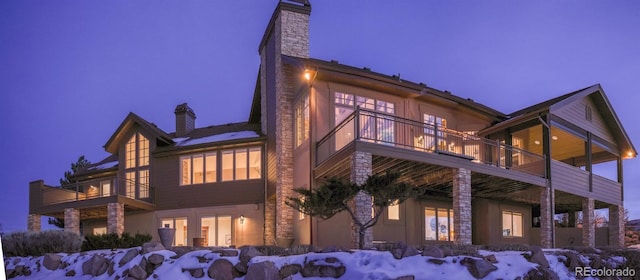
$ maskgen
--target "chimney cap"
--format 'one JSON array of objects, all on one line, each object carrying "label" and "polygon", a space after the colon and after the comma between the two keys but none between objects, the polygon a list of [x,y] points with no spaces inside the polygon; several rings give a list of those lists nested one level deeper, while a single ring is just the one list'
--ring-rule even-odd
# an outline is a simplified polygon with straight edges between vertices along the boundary
[{"label": "chimney cap", "polygon": [[189,107],[187,103],[183,103],[177,106],[176,107],[174,113],[177,114],[184,113],[188,113],[195,117],[195,114],[192,108]]}]

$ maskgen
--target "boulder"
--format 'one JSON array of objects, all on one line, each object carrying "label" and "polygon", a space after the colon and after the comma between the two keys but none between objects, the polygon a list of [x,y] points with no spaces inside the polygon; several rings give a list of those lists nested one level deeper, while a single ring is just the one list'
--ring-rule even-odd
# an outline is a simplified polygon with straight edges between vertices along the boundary
[{"label": "boulder", "polygon": [[[325,260],[316,260],[310,261],[305,263],[301,273],[303,277],[329,277],[338,278],[342,276],[346,271],[346,267],[336,258],[337,262],[332,262],[330,263]],[[319,262],[323,262],[327,264],[315,264]]]},{"label": "boulder", "polygon": [[162,264],[164,260],[164,256],[159,254],[153,254],[148,257],[148,263],[152,265],[153,265],[154,268],[156,268]]},{"label": "boulder", "polygon": [[109,266],[109,262],[104,256],[96,254],[97,255],[94,255],[87,261],[82,264],[83,275],[87,275],[88,274],[93,276],[97,276],[101,275],[106,272]]},{"label": "boulder", "polygon": [[432,247],[428,247],[423,250],[422,252],[422,256],[426,256],[436,258],[444,258],[444,254],[442,250],[440,248],[433,246]]},{"label": "boulder", "polygon": [[395,243],[391,251],[391,252],[394,257],[394,258],[399,259],[416,255],[420,254],[419,253],[414,247],[406,244],[407,243],[401,242],[397,242],[399,243]]},{"label": "boulder", "polygon": [[204,272],[203,268],[194,268],[190,269],[182,269],[183,272],[188,271],[192,277],[196,278],[200,278],[204,277]]},{"label": "boulder", "polygon": [[531,255],[529,261],[530,262],[534,263],[539,264],[541,268],[547,269],[549,268],[549,264],[542,249],[538,246],[532,246],[530,247],[531,251]]},{"label": "boulder", "polygon": [[220,258],[213,262],[213,264],[209,267],[208,272],[208,276],[213,279],[220,280],[230,280],[234,279],[233,271],[234,267],[232,263],[229,260]]},{"label": "boulder", "polygon": [[153,252],[162,250],[166,250],[166,248],[158,241],[151,241],[143,244],[142,247],[141,254],[146,254],[150,252]]},{"label": "boulder", "polygon": [[58,268],[60,266],[62,257],[61,255],[49,253],[44,255],[43,262],[44,267],[48,269],[49,270],[54,270]]},{"label": "boulder", "polygon": [[430,264],[431,263],[435,264],[440,265],[446,262],[447,261],[435,258],[432,258],[427,260]]},{"label": "boulder", "polygon": [[324,253],[339,252],[348,252],[349,250],[343,247],[333,245],[331,246],[326,247],[320,252]]},{"label": "boulder", "polygon": [[477,279],[481,279],[485,277],[493,271],[497,270],[497,267],[488,261],[484,259],[479,259],[467,257],[460,261],[460,264],[466,267],[473,277]]},{"label": "boulder", "polygon": [[492,263],[498,263],[496,256],[493,254],[490,255],[486,256],[485,255],[484,259]]},{"label": "boulder", "polygon": [[135,265],[131,267],[128,272],[128,276],[135,279],[142,280],[146,279],[148,274],[147,273],[144,268],[143,268],[138,265]]},{"label": "boulder", "polygon": [[251,259],[252,258],[256,256],[262,256],[263,254],[259,252],[256,248],[249,246],[245,246],[240,249],[239,258],[240,262],[235,265],[235,269],[242,274],[246,274],[248,269],[248,263]]},{"label": "boulder", "polygon": [[128,250],[118,263],[120,267],[127,263],[137,256],[139,254],[139,250],[137,248],[133,248],[133,249]]},{"label": "boulder", "polygon": [[247,273],[244,280],[278,280],[282,279],[280,276],[280,272],[273,262],[269,261],[266,261],[258,263],[254,263],[249,266]]},{"label": "boulder", "polygon": [[413,275],[405,275],[407,276],[402,276],[395,279],[396,280],[414,280],[415,278],[415,276]]},{"label": "boulder", "polygon": [[74,270],[70,270],[66,272],[65,275],[67,277],[72,277],[76,275],[76,271]]},{"label": "boulder", "polygon": [[302,268],[303,267],[299,264],[286,264],[288,265],[283,265],[280,270],[280,276],[282,279],[286,279],[286,278],[296,274],[300,272]]}]

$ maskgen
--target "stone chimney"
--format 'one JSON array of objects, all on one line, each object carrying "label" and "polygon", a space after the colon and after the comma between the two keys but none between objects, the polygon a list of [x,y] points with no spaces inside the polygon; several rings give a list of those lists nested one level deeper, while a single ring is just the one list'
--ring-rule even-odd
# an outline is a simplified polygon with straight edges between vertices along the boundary
[{"label": "stone chimney", "polygon": [[283,1],[281,0],[274,11],[260,43],[258,51],[261,55],[264,47],[269,44],[269,41],[274,41],[275,53],[304,58],[309,58],[309,18],[311,11],[311,6],[308,0]]},{"label": "stone chimney", "polygon": [[188,103],[184,103],[177,106],[174,112],[176,117],[176,129],[175,133],[176,137],[182,137],[190,132],[195,129],[195,122],[196,116],[194,112],[187,104]]}]

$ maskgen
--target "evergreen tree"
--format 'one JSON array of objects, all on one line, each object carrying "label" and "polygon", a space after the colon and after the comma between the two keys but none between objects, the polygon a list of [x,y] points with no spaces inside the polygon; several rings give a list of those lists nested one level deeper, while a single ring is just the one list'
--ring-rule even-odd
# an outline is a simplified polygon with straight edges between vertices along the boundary
[{"label": "evergreen tree", "polygon": [[[381,175],[372,175],[368,177],[365,183],[360,185],[351,183],[335,178],[331,178],[319,187],[312,190],[300,188],[293,190],[301,196],[299,197],[288,197],[285,203],[296,210],[308,215],[320,218],[326,220],[343,211],[347,211],[350,215],[357,229],[359,238],[359,249],[364,248],[364,238],[366,230],[374,226],[378,221],[382,213],[391,205],[395,203],[401,203],[410,198],[416,197],[418,193],[414,187],[407,184],[399,182],[400,174],[393,172],[388,172]],[[360,191],[372,196],[373,202],[374,215],[369,220],[361,221],[358,219],[354,210],[350,203]]]},{"label": "evergreen tree", "polygon": [[[73,183],[72,176],[81,171],[86,169],[92,163],[86,159],[84,155],[81,155],[75,163],[71,163],[71,171],[64,171],[64,177],[59,180],[61,187],[69,184]],[[47,223],[55,226],[59,228],[64,228],[64,219],[58,218],[49,218]]]}]

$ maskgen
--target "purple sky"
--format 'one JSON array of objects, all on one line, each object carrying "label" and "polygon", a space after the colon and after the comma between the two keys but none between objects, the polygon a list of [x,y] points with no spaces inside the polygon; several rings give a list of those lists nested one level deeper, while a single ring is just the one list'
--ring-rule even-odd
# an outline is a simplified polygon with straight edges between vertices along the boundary
[{"label": "purple sky", "polygon": [[[174,131],[173,108],[185,101],[197,112],[197,126],[243,121],[248,118],[259,62],[257,47],[277,1],[38,1],[0,0],[0,118],[0,145],[5,151],[1,160],[0,231],[25,230],[28,205],[28,182],[40,179],[53,186],[80,154],[95,162],[107,156],[102,147],[130,110],[168,131]],[[597,83],[601,84],[636,147],[640,147],[637,111],[640,99],[640,4],[636,1],[551,1],[375,1],[317,1],[313,3],[310,27],[310,52],[313,57],[371,69],[384,74],[401,74],[402,78],[426,84],[484,104],[506,113]],[[629,208],[632,218],[640,218],[640,174],[640,160],[626,160],[625,165],[625,206]]]}]

